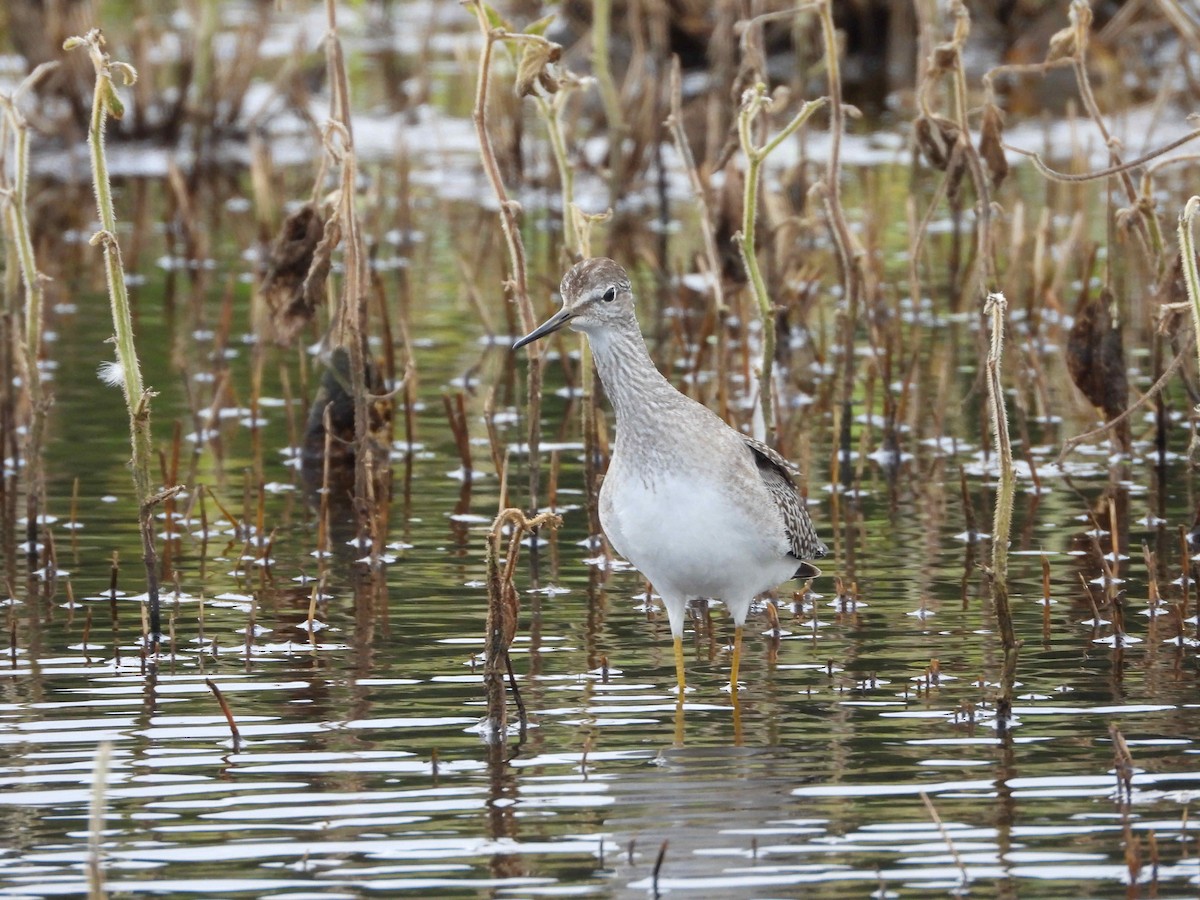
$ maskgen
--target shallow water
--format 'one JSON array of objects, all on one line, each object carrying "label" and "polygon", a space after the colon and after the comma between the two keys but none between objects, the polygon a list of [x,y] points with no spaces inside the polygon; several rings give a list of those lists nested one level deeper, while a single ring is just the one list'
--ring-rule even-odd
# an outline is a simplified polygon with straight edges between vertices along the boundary
[{"label": "shallow water", "polygon": [[[372,593],[353,547],[338,548],[312,640],[306,627],[315,530],[288,457],[284,408],[263,403],[264,479],[278,484],[265,513],[277,531],[268,572],[219,530],[209,504],[211,539],[185,535],[174,547],[183,597],[166,596],[176,635],[174,651],[147,673],[139,657],[136,597],[118,600],[120,639],[113,641],[107,593],[109,552],[135,560],[136,534],[130,520],[118,395],[69,372],[103,328],[104,306],[92,295],[57,323],[56,440],[51,452],[53,534],[74,595],[12,605],[18,643],[0,673],[3,825],[0,883],[5,896],[50,896],[83,891],[93,759],[101,739],[114,745],[105,799],[104,870],[110,891],[165,891],[185,896],[356,896],[368,893],[645,896],[664,840],[658,889],[682,895],[763,896],[955,893],[965,878],[973,895],[1123,896],[1130,877],[1122,842],[1140,840],[1142,879],[1164,892],[1194,890],[1200,870],[1189,810],[1199,789],[1194,618],[1180,647],[1166,617],[1148,617],[1142,560],[1125,562],[1128,645],[1114,650],[1111,625],[1095,625],[1077,576],[1097,577],[1078,498],[1044,465],[1045,496],[1018,495],[1011,573],[1021,649],[1014,728],[1001,736],[993,718],[999,653],[987,591],[974,563],[987,560],[987,543],[966,541],[955,481],[963,464],[979,504],[990,478],[967,437],[953,456],[919,441],[891,480],[868,463],[859,499],[839,497],[841,520],[854,526],[831,535],[831,496],[813,475],[813,514],[834,550],[827,574],[854,576],[858,601],[839,600],[830,576],[805,597],[784,596],[779,637],[756,615],[748,631],[738,716],[727,693],[729,628],[721,610],[697,611],[686,641],[691,688],[677,720],[667,618],[635,572],[606,570],[586,546],[582,509],[565,507],[565,527],[540,550],[540,588],[522,566],[523,618],[513,657],[532,724],[502,747],[481,740],[484,536],[497,500],[495,477],[477,477],[467,502],[438,397],[459,357],[476,354],[470,334],[426,348],[419,450],[396,461],[397,485],[411,463],[410,493],[398,492],[389,540],[394,557]],[[1152,510],[1166,521],[1153,528],[1133,524],[1123,546],[1148,541],[1176,561],[1175,527],[1188,521],[1186,468],[1179,458],[1161,472],[1135,462],[1123,488],[1133,520]],[[237,507],[250,430],[231,416],[225,426],[224,503]],[[1108,726],[1118,725],[1137,765],[1127,805],[1120,802]],[[1080,454],[1073,484],[1089,497],[1108,484],[1107,457]],[[244,739],[237,747],[204,679],[222,687]],[[564,450],[560,504],[582,478],[576,451]],[[70,478],[81,477],[79,529],[66,528]],[[172,417],[170,382],[160,375],[159,432]],[[1041,557],[1052,570],[1052,604],[1042,606]],[[147,309],[141,334],[151,342],[159,325]],[[203,458],[199,480],[215,483],[214,461]],[[136,566],[126,561],[121,585],[136,585]],[[87,441],[87,463],[65,446]]]},{"label": "shallow water", "polygon": [[[1061,475],[1050,465],[1063,439],[1090,427],[1055,358],[1062,325],[1047,315],[1033,344],[1014,309],[1014,353],[1036,345],[1066,421],[1030,419],[1032,448],[1018,441],[1020,475],[1009,572],[1020,648],[1013,722],[1005,729],[995,719],[1002,658],[985,575],[990,525],[995,467],[982,438],[975,317],[904,313],[907,332],[930,342],[917,380],[928,404],[945,369],[955,401],[936,427],[919,411],[901,425],[901,460],[880,453],[879,405],[854,425],[862,478],[852,492],[830,486],[830,404],[817,402],[795,455],[806,464],[812,514],[832,552],[812,593],[781,595],[778,634],[760,609],[748,624],[738,708],[727,691],[731,629],[720,605],[694,611],[685,639],[690,692],[677,708],[667,615],[636,572],[608,564],[587,539],[577,410],[567,410],[562,368],[547,368],[546,436],[560,456],[557,503],[565,524],[518,567],[523,613],[513,658],[530,725],[501,744],[482,739],[485,538],[500,497],[481,417],[486,390],[498,385],[498,424],[523,484],[523,401],[504,340],[491,341],[467,300],[456,253],[477,258],[493,322],[502,330],[500,241],[481,238],[493,215],[459,199],[473,177],[415,163],[411,231],[379,214],[368,229],[381,237],[375,261],[391,303],[407,308],[420,379],[412,447],[398,428],[388,562],[373,568],[340,530],[310,632],[317,518],[289,448],[306,411],[296,351],[264,350],[262,394],[251,409],[253,219],[236,178],[204,198],[212,257],[197,267],[179,258],[161,182],[121,180],[118,217],[133,225],[139,253],[127,252],[148,383],[155,387],[155,436],[169,455],[173,421],[182,432],[180,520],[162,525],[180,590],[165,586],[174,640],[156,667],[141,659],[138,548],[122,397],[94,378],[110,328],[97,260],[77,235],[54,247],[53,408],[46,468],[59,577],[47,588],[14,570],[0,677],[0,896],[45,897],[85,893],[94,762],[100,741],[114,748],[104,790],[101,863],[108,890],[198,897],[523,896],[702,897],[1195,896],[1200,876],[1196,588],[1183,575],[1179,528],[1191,526],[1196,482],[1183,457],[1190,432],[1176,398],[1167,462],[1155,467],[1141,419],[1134,460],[1112,460],[1106,445],[1080,448]],[[1104,584],[1088,511],[1107,529],[1101,495],[1114,498],[1119,522],[1125,632],[1094,612],[1082,579],[1099,598]],[[440,397],[464,385],[478,471],[464,479]],[[265,537],[247,543],[197,489],[206,484],[233,514],[255,520],[260,456]],[[1161,593],[1173,604],[1190,595],[1181,627],[1164,606],[1151,610],[1142,542],[1157,553]],[[215,432],[197,441],[191,407],[206,409],[224,370],[231,383]],[[1112,725],[1127,742],[1134,767],[1127,792],[1116,773]],[[556,263],[536,260],[539,309],[559,275]],[[220,686],[241,733],[235,742],[206,680]],[[367,166],[385,197],[397,183],[379,156]],[[120,552],[120,598],[108,598],[112,551]],[[852,168],[848,203],[870,177]],[[974,521],[960,500],[959,469],[965,473]],[[284,175],[303,197],[309,170]],[[460,118],[432,134],[468,135]],[[1050,597],[1042,597],[1043,558],[1050,564]],[[222,338],[225,292],[232,326]]]}]

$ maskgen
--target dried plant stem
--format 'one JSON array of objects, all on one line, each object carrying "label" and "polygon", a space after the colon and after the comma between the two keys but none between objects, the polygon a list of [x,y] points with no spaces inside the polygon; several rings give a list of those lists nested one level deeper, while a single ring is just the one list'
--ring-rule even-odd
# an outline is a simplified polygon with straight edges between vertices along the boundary
[{"label": "dried plant stem", "polygon": [[1004,319],[1007,302],[1003,293],[989,293],[983,311],[991,318],[991,334],[986,379],[990,416],[999,470],[999,484],[994,515],[992,567],[999,607],[1002,601],[1006,614],[999,615],[1003,643],[1006,648],[1015,644],[1010,615],[1007,611],[1007,557],[1015,482],[1012,451],[1000,373],[1003,356]]},{"label": "dried plant stem", "polygon": [[[370,434],[370,398],[366,379],[367,363],[366,335],[369,278],[367,258],[355,205],[357,182],[357,162],[350,112],[349,86],[344,57],[337,31],[336,2],[326,0],[327,33],[326,38],[327,66],[332,87],[329,129],[325,145],[340,164],[340,196],[338,213],[344,240],[344,277],[341,302],[338,306],[340,317],[335,329],[349,354],[354,411],[355,439],[355,502],[360,538],[372,540],[373,553],[384,538],[376,526],[379,514],[375,494],[377,462],[386,465],[386,460],[377,460]],[[340,146],[335,146],[332,139],[335,134],[340,137]]]},{"label": "dried plant stem", "polygon": [[708,274],[713,292],[714,316],[718,324],[715,330],[716,345],[714,351],[719,410],[723,416],[728,408],[728,365],[727,354],[728,332],[721,324],[721,319],[727,310],[721,264],[713,218],[708,199],[708,191],[698,168],[683,126],[680,62],[676,55],[672,60],[670,80],[670,114],[666,123],[689,180],[699,213],[698,218],[703,241]]},{"label": "dried plant stem", "polygon": [[[506,286],[516,305],[522,329],[527,333],[536,326],[534,310],[528,294],[526,257],[517,219],[519,205],[510,199],[504,185],[488,128],[487,109],[494,45],[507,33],[490,25],[487,11],[479,0],[471,0],[484,41],[480,56],[472,118],[480,146],[481,159],[485,173],[498,202],[501,228],[505,238],[511,265],[511,277]],[[532,342],[525,347],[529,363],[527,381],[528,425],[530,510],[537,510],[540,472],[541,400],[541,349],[538,342]]]},{"label": "dried plant stem", "polygon": [[983,170],[978,152],[970,141],[967,76],[963,53],[970,33],[970,16],[964,4],[957,1],[954,5],[956,21],[953,43],[957,49],[954,56],[953,83],[955,103],[955,115],[959,128],[959,137],[955,150],[960,152],[971,176],[976,198],[976,228],[977,254],[972,263],[974,278],[969,279],[966,284],[978,279],[980,292],[986,294],[993,286],[995,278],[995,264],[992,247],[991,200],[988,180]]},{"label": "dried plant stem", "polygon": [[[699,222],[717,313],[723,313],[726,309],[721,272],[720,256],[711,212],[708,201],[708,192],[695,161],[683,125],[680,64],[676,55],[672,60],[670,80],[670,113],[667,122],[675,147],[682,161],[699,210]],[[718,339],[721,343],[717,354],[718,366],[724,366],[723,355],[724,329],[717,329]]]},{"label": "dried plant stem", "polygon": [[1074,30],[1075,50],[1073,57],[1073,67],[1080,95],[1085,109],[1099,131],[1109,152],[1110,160],[1119,169],[1118,173],[1129,202],[1138,213],[1145,232],[1142,237],[1147,238],[1157,267],[1161,272],[1164,256],[1164,244],[1160,226],[1153,209],[1153,200],[1148,197],[1144,203],[1140,200],[1129,172],[1121,169],[1122,159],[1118,149],[1119,143],[1112,136],[1108,129],[1091,88],[1086,61],[1086,57],[1093,15],[1091,8],[1087,0],[1072,0],[1069,17]]},{"label": "dried plant stem", "polygon": [[[219,686],[210,678],[205,677],[205,682],[217,701],[230,729],[234,752],[239,750],[241,743],[241,735],[231,710]],[[253,620],[247,630],[249,644],[253,630]],[[252,606],[251,613],[252,620],[254,611]]]},{"label": "dried plant stem", "polygon": [[[829,216],[834,239],[844,269],[843,276],[847,281],[847,287],[851,286],[850,279],[857,276],[862,251],[847,224],[841,202],[840,185],[840,148],[845,125],[845,113],[842,98],[838,44],[833,20],[831,0],[823,0],[816,8],[821,23],[830,109],[830,144],[828,165],[826,173],[824,199]],[[848,290],[847,297],[853,300],[856,293]]]},{"label": "dried plant stem", "polygon": [[666,854],[669,844],[669,840],[664,839],[660,847],[653,867],[651,879],[652,883],[652,895],[656,898],[660,897],[659,881]]},{"label": "dried plant stem", "polygon": [[150,643],[155,650],[161,635],[161,619],[153,511],[155,502],[150,473],[152,450],[150,422],[150,400],[153,394],[144,388],[133,334],[132,317],[119,245],[116,236],[117,228],[104,148],[104,133],[107,116],[121,118],[123,107],[113,81],[113,72],[120,72],[127,86],[136,80],[136,72],[126,64],[112,61],[103,49],[104,39],[97,28],[83,36],[68,38],[63,49],[86,48],[94,67],[96,78],[88,140],[91,157],[93,184],[101,226],[90,242],[103,248],[115,338],[117,363],[123,382],[124,393],[130,417],[133,480],[139,506],[139,518],[148,594]]},{"label": "dried plant stem", "polygon": [[38,364],[42,342],[42,322],[44,310],[43,277],[38,270],[28,220],[27,195],[29,159],[29,125],[18,106],[20,96],[55,65],[44,62],[23,80],[11,97],[0,95],[0,103],[13,136],[13,179],[11,184],[5,184],[4,174],[0,172],[0,188],[7,189],[5,208],[7,230],[15,246],[25,293],[22,372],[30,403],[31,417],[25,443],[25,458],[28,479],[27,542],[30,558],[36,558],[36,532],[45,504],[45,487],[42,466],[42,447],[49,401],[44,391]]},{"label": "dried plant stem", "polygon": [[[1082,183],[1098,180],[1133,171],[1158,160],[1158,168],[1171,164],[1194,161],[1194,156],[1179,156],[1161,160],[1159,158],[1200,136],[1200,130],[1194,130],[1136,159],[1107,167],[1100,170],[1078,173],[1067,173],[1050,168],[1039,153],[1005,143],[1004,149],[1026,157],[1042,175],[1054,181],[1065,183]],[[1148,186],[1143,183],[1143,194]]]},{"label": "dried plant stem", "polygon": [[738,131],[740,144],[747,161],[741,230],[734,236],[746,271],[759,313],[763,331],[762,357],[759,374],[759,397],[765,433],[772,434],[774,427],[771,382],[776,340],[774,308],[759,266],[755,244],[758,198],[763,163],[773,150],[805,124],[812,115],[826,104],[825,98],[807,101],[777,135],[761,145],[757,145],[752,134],[752,124],[762,110],[769,107],[766,85],[760,82],[744,93],[738,117]]},{"label": "dried plant stem", "polygon": [[592,68],[598,83],[608,125],[610,202],[615,203],[621,178],[621,146],[624,133],[624,127],[620,99],[611,71],[609,41],[611,33],[612,0],[596,0],[593,4],[592,31]]},{"label": "dried plant stem", "polygon": [[840,189],[841,163],[840,148],[845,125],[845,112],[842,100],[839,51],[830,0],[821,0],[816,9],[821,25],[830,107],[830,147],[825,179],[814,188],[822,203],[835,249],[842,280],[844,309],[841,316],[842,343],[844,356],[839,403],[835,413],[834,439],[839,442],[839,452],[835,454],[834,469],[840,470],[843,454],[847,453],[850,433],[850,415],[856,371],[856,355],[853,351],[855,332],[858,326],[859,307],[865,281],[863,262],[865,252],[849,227],[842,207]]},{"label": "dried plant stem", "polygon": [[562,110],[568,95],[568,91],[560,90],[549,101],[539,96],[535,97],[537,111],[546,126],[552,152],[559,175],[565,245],[570,253],[582,256],[584,252],[581,242],[580,232],[574,206],[574,171],[569,161],[562,129]]},{"label": "dried plant stem", "polygon": [[[485,173],[500,206],[500,223],[506,241],[513,270],[511,287],[523,329],[530,332],[536,324],[534,311],[528,296],[526,258],[517,220],[519,205],[510,200],[501,175],[488,128],[487,107],[494,45],[505,33],[491,27],[481,3],[473,2],[484,40],[477,77],[475,103],[472,116],[481,150],[481,158]],[[535,349],[539,345],[535,342],[527,346]]]},{"label": "dried plant stem", "polygon": [[112,742],[103,741],[98,744],[93,762],[93,776],[89,807],[89,820],[87,870],[88,894],[89,900],[104,900],[106,895],[102,865],[101,848],[106,802],[105,796],[112,752]]},{"label": "dried plant stem", "polygon": [[919,795],[947,847],[954,862],[959,871],[962,885],[968,884],[970,880],[969,873],[964,861],[958,851],[951,836],[945,826],[932,801],[925,791],[921,791]]},{"label": "dried plant stem", "polygon": [[[497,515],[488,534],[487,575],[489,602],[486,629],[484,679],[490,732],[488,738],[504,741],[507,724],[507,707],[503,678],[508,675],[517,699],[522,728],[525,724],[523,703],[519,700],[509,658],[509,648],[515,636],[519,611],[519,597],[512,580],[522,540],[526,533],[546,525],[557,529],[562,519],[554,513],[544,513],[528,519],[520,509],[506,508]],[[506,527],[511,527],[507,548],[502,554],[501,541]]]},{"label": "dried plant stem", "polygon": [[[1191,311],[1191,315],[1196,341],[1197,357],[1200,362],[1200,272],[1197,267],[1195,246],[1192,228],[1192,221],[1200,210],[1200,196],[1191,196],[1179,217],[1178,234],[1182,271]],[[1192,463],[1196,465],[1198,448],[1194,439],[1188,453]],[[1200,416],[1200,406],[1194,411]]]}]

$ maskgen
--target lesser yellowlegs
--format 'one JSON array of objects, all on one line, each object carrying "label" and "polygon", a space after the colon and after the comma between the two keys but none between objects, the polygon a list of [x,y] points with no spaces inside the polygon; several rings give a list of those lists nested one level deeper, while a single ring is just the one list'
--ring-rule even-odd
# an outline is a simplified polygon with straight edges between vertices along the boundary
[{"label": "lesser yellowlegs", "polygon": [[815,532],[789,462],[765,444],[739,433],[708,408],[678,391],[654,366],[636,320],[631,282],[625,270],[610,258],[594,258],[576,264],[561,282],[562,309],[514,345],[514,349],[569,325],[587,336],[603,386],[616,413],[616,441],[600,493],[599,512],[602,527],[613,548],[645,575],[665,602],[672,631],[680,696],[686,686],[681,634],[686,606],[691,598],[720,598],[730,610],[736,625],[730,684],[736,692],[743,628],[753,597],[790,579],[815,577],[820,571],[806,560],[821,557],[828,551]]}]

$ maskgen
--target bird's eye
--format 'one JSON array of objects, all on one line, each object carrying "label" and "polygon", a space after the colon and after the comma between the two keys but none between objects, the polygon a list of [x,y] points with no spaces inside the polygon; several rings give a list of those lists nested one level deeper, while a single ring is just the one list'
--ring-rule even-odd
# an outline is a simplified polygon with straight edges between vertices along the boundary
[{"label": "bird's eye", "polygon": [[602,297],[605,302],[611,302],[615,300],[617,295],[617,290],[616,286],[611,286],[607,288]]}]

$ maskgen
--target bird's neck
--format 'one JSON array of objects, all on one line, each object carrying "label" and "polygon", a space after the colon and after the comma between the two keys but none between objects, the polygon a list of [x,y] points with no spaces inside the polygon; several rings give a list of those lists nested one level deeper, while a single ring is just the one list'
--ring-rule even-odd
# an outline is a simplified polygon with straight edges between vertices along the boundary
[{"label": "bird's neck", "polygon": [[587,336],[602,384],[616,414],[618,430],[627,425],[635,427],[642,419],[654,416],[657,407],[678,397],[678,393],[654,365],[642,336],[635,323],[596,331]]}]

